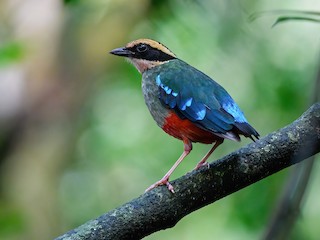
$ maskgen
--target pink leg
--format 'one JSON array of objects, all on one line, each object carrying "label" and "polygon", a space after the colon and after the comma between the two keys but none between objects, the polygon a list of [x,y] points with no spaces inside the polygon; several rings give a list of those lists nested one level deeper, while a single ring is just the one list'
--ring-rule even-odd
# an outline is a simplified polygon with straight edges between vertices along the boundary
[{"label": "pink leg", "polygon": [[196,170],[203,166],[209,164],[206,161],[218,146],[223,143],[223,139],[221,140],[217,140],[213,146],[201,160],[196,166],[195,169]]},{"label": "pink leg", "polygon": [[171,175],[173,172],[184,159],[191,151],[192,149],[192,144],[190,140],[186,138],[184,140],[183,138],[184,146],[184,150],[180,157],[179,158],[166,174],[165,174],[163,178],[158,181],[145,190],[145,192],[149,191],[154,188],[160,185],[166,185],[169,191],[170,190],[173,194],[174,192],[173,186],[169,183],[169,179]]}]

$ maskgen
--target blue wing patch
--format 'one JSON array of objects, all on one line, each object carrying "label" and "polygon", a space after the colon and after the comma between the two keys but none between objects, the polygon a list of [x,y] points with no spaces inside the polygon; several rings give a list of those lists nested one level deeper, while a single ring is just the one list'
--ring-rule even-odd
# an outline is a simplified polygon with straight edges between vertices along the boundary
[{"label": "blue wing patch", "polygon": [[227,112],[233,116],[236,122],[238,122],[242,123],[247,122],[247,120],[244,115],[243,113],[238,106],[234,101],[229,101],[227,102],[222,104],[222,108]]},{"label": "blue wing patch", "polygon": [[191,96],[190,98],[186,98],[182,99],[184,98],[179,98],[180,101],[178,101],[178,105],[179,109],[183,111],[187,109],[186,108],[191,106],[193,98],[192,100]]},{"label": "blue wing patch", "polygon": [[168,106],[172,109],[176,108],[184,114],[181,115],[184,115],[192,121],[199,121],[204,119],[206,114],[206,108],[204,104],[198,103],[193,99],[195,98],[189,97],[183,98],[181,92],[180,94],[174,91],[170,88],[162,83],[160,77],[160,75],[157,75],[156,80],[157,87],[158,85],[160,89],[160,99]]},{"label": "blue wing patch", "polygon": [[172,109],[176,107],[177,101],[176,97],[178,96],[178,93],[174,92],[172,89],[167,86],[166,86],[161,82],[160,75],[157,75],[156,79],[156,83],[157,85],[160,89],[160,99],[167,105]]},{"label": "blue wing patch", "polygon": [[204,104],[199,103],[195,101],[192,101],[189,106],[187,104],[185,108],[179,108],[179,109],[186,117],[192,121],[200,121],[204,119],[206,115],[206,108]]}]

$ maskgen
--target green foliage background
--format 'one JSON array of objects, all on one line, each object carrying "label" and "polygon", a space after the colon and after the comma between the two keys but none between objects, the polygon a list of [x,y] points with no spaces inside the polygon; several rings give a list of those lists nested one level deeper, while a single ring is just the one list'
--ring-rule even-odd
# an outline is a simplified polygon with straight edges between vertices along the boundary
[{"label": "green foliage background", "polygon": [[[182,59],[209,75],[226,88],[241,107],[250,122],[263,136],[290,123],[306,110],[310,104],[315,78],[319,63],[319,24],[304,22],[286,22],[272,27],[276,17],[269,15],[264,16],[249,22],[250,13],[276,9],[320,9],[319,1],[208,1],[175,0],[171,1],[141,0],[124,1],[120,0],[98,1],[67,0],[55,6],[53,12],[49,5],[47,10],[55,13],[54,24],[29,37],[23,37],[34,28],[24,28],[16,25],[17,15],[23,6],[13,5],[7,1],[1,2],[0,49],[0,93],[7,92],[12,97],[9,86],[1,83],[14,81],[18,84],[18,108],[9,98],[0,98],[0,175],[0,239],[50,239],[126,202],[142,193],[151,184],[161,178],[182,152],[182,143],[164,134],[153,121],[144,103],[140,87],[140,74],[122,59],[109,55],[108,51],[137,38],[152,38],[165,44]],[[173,228],[153,234],[145,239],[259,239],[267,226],[268,220],[272,215],[276,201],[288,174],[286,170],[187,216]],[[315,239],[319,236],[320,206],[318,199],[320,179],[316,163],[312,180],[300,218],[294,229],[290,239]],[[192,169],[210,146],[195,144],[193,152],[173,174],[172,179],[179,177]],[[228,140],[212,155],[212,161],[250,142],[245,138],[240,144]],[[44,38],[54,27],[58,28],[53,38]],[[2,109],[12,109],[9,115]]]}]

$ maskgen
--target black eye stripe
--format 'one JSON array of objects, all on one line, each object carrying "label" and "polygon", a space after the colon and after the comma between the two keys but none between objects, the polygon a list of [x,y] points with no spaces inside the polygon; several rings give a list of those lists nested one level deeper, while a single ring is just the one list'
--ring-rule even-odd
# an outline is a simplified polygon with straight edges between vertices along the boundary
[{"label": "black eye stripe", "polygon": [[151,61],[167,61],[173,59],[175,59],[175,57],[164,52],[159,49],[152,47],[148,44],[144,43],[140,43],[140,44],[133,46],[127,49],[133,52],[133,54],[131,57],[139,59],[143,59]]}]

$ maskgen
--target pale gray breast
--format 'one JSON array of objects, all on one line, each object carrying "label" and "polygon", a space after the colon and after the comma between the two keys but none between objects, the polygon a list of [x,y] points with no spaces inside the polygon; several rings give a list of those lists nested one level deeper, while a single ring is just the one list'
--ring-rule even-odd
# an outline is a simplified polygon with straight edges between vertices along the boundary
[{"label": "pale gray breast", "polygon": [[159,88],[156,83],[155,79],[156,79],[153,73],[149,71],[145,71],[142,76],[142,91],[144,96],[145,102],[152,116],[160,128],[164,125],[165,119],[168,115],[170,110],[163,106],[159,99]]}]

